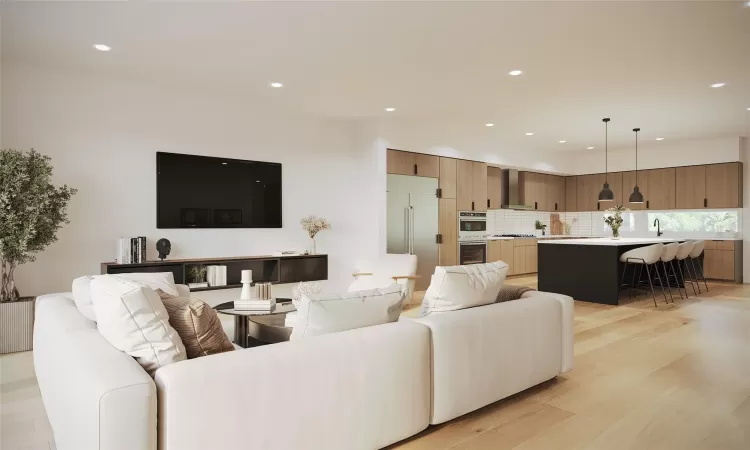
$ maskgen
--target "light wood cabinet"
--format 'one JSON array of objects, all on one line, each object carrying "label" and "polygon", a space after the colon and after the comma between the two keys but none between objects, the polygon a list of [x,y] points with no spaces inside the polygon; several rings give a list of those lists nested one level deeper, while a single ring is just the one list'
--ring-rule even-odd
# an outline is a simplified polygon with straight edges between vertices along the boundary
[{"label": "light wood cabinet", "polygon": [[527,274],[538,272],[538,253],[537,239],[533,238],[518,238],[513,240],[513,275]]},{"label": "light wood cabinet", "polygon": [[473,182],[472,178],[473,174],[473,161],[457,160],[457,182],[456,186],[457,192],[456,196],[457,202],[457,210],[462,211],[472,211],[473,193]]},{"label": "light wood cabinet", "polygon": [[441,190],[441,197],[444,198],[456,199],[457,191],[457,159],[441,157],[439,163],[439,187]]},{"label": "light wood cabinet", "polygon": [[488,251],[487,262],[493,262],[502,261],[509,265],[508,275],[512,275],[514,267],[514,251],[513,240],[490,240],[488,243]]},{"label": "light wood cabinet", "polygon": [[564,211],[566,202],[566,177],[532,172],[523,172],[519,174],[519,183],[522,187],[522,202],[527,205],[534,207],[534,209],[542,211]]},{"label": "light wood cabinet", "polygon": [[646,209],[646,205],[645,201],[648,188],[648,183],[644,171],[639,171],[637,175],[637,183],[639,187],[639,191],[644,195],[644,203],[631,203],[628,201],[631,193],[632,193],[636,184],[636,172],[634,171],[622,172],[623,206],[632,210],[642,210]]},{"label": "light wood cabinet", "polygon": [[693,209],[704,208],[704,204],[706,197],[706,166],[698,166],[676,167],[676,190],[675,195],[676,201],[674,206],[678,209]]},{"label": "light wood cabinet", "polygon": [[560,176],[550,176],[552,180],[550,184],[553,188],[550,199],[551,205],[551,211],[567,211],[566,199],[566,177]]},{"label": "light wood cabinet", "polygon": [[487,199],[487,167],[486,163],[462,160],[457,160],[457,207],[459,211],[486,211]]},{"label": "light wood cabinet", "polygon": [[526,260],[526,255],[527,255],[525,247],[514,247],[513,271],[513,275],[527,274],[526,269],[527,265]]},{"label": "light wood cabinet", "polygon": [[577,176],[569,176],[565,178],[565,211],[575,212],[578,211],[577,204]]},{"label": "light wood cabinet", "polygon": [[458,221],[456,205],[456,199],[441,198],[438,205],[439,209],[438,213],[439,217],[438,226],[438,231],[442,238],[442,242],[438,246],[438,257],[440,266],[450,266],[458,264]]},{"label": "light wood cabinet", "polygon": [[734,280],[735,276],[734,263],[734,251],[724,250],[712,250],[706,249],[704,252],[704,258],[703,265],[705,278],[709,279],[728,280]]},{"label": "light wood cabinet", "polygon": [[737,162],[727,163],[707,165],[705,171],[705,180],[706,186],[705,190],[706,198],[705,206],[708,208],[737,208],[742,207],[742,194],[741,190],[742,168],[741,164]]},{"label": "light wood cabinet", "polygon": [[[601,204],[600,207],[603,210],[618,205],[622,205],[624,200],[627,200],[627,196],[629,195],[629,191],[625,196],[625,190],[623,186],[623,172],[609,172],[606,178],[614,195],[614,201],[609,204]],[[598,197],[599,192],[595,195]],[[624,194],[625,198],[623,199]]]},{"label": "light wood cabinet", "polygon": [[473,182],[472,193],[474,204],[474,211],[487,211],[487,204],[488,200],[487,189],[487,164],[482,162],[473,162]]},{"label": "light wood cabinet", "polygon": [[487,166],[487,185],[488,209],[498,209],[501,207],[502,197],[502,168]]},{"label": "light wood cabinet", "polygon": [[529,247],[524,247],[525,251],[525,259],[526,269],[525,273],[538,273],[538,250],[537,246],[527,246]]},{"label": "light wood cabinet", "polygon": [[440,158],[436,156],[388,149],[387,152],[387,174],[394,174],[419,176],[437,178],[439,177],[439,162]]},{"label": "light wood cabinet", "polygon": [[593,174],[589,175],[582,175],[577,177],[577,211],[598,211],[600,207],[598,200],[599,193],[603,187],[605,176],[604,174]]},{"label": "light wood cabinet", "polygon": [[676,173],[675,168],[665,168],[663,169],[655,169],[643,171],[644,177],[647,181],[647,190],[644,196],[646,209],[664,210],[676,208],[676,198],[675,193],[676,179]]}]

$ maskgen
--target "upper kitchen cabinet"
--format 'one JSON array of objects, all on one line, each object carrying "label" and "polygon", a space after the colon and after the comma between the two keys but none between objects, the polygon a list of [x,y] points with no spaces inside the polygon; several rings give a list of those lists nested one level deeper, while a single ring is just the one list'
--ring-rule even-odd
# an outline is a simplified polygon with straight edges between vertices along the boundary
[{"label": "upper kitchen cabinet", "polygon": [[727,163],[707,165],[705,178],[706,186],[705,190],[706,194],[705,208],[738,208],[742,207],[742,164],[738,162],[731,163]]},{"label": "upper kitchen cabinet", "polygon": [[438,178],[440,174],[440,157],[389,149],[387,151],[387,174],[393,174],[419,176],[427,177]]},{"label": "upper kitchen cabinet", "polygon": [[[638,171],[637,176],[635,171],[622,172],[622,181],[623,201],[622,205],[632,210],[641,210],[646,209],[646,204],[645,202],[648,190],[648,181],[647,177],[644,173],[644,171]],[[637,177],[637,183],[639,190],[644,196],[644,203],[631,203],[628,201],[631,193],[632,193],[636,184],[636,179]]]},{"label": "upper kitchen cabinet", "polygon": [[532,172],[519,172],[519,188],[523,194],[522,201],[523,204],[531,206],[534,210],[544,210],[546,205],[546,197],[547,193],[543,174]]},{"label": "upper kitchen cabinet", "polygon": [[566,211],[566,182],[565,177],[553,175],[545,175],[544,178],[546,188],[545,205],[545,210],[552,211]]},{"label": "upper kitchen cabinet", "polygon": [[457,203],[457,209],[460,211],[487,211],[487,167],[486,163],[463,160],[457,160],[457,191],[456,195]]},{"label": "upper kitchen cabinet", "polygon": [[569,176],[565,178],[565,211],[573,212],[578,211],[577,204],[577,176]]},{"label": "upper kitchen cabinet", "polygon": [[456,199],[457,193],[457,159],[441,157],[439,163],[439,187],[441,190],[441,198],[445,198]]},{"label": "upper kitchen cabinet", "polygon": [[[659,210],[676,209],[676,172],[675,168],[666,168],[662,169],[655,169],[642,171],[646,181],[647,189],[644,193],[644,197],[646,209]],[[639,178],[641,177],[641,173],[639,173]]]},{"label": "upper kitchen cabinet", "polygon": [[488,198],[487,189],[487,178],[488,174],[487,169],[487,164],[482,162],[473,162],[473,184],[472,191],[473,189],[474,209],[476,211],[486,211]]},{"label": "upper kitchen cabinet", "polygon": [[502,168],[487,166],[487,196],[488,198],[487,209],[498,209],[501,207],[502,195]]},{"label": "upper kitchen cabinet", "polygon": [[[597,211],[600,207],[598,200],[598,196],[603,186],[605,179],[605,174],[591,174],[589,175],[579,175],[577,178],[577,197],[576,202],[578,211]],[[601,209],[607,209],[605,207]]]}]

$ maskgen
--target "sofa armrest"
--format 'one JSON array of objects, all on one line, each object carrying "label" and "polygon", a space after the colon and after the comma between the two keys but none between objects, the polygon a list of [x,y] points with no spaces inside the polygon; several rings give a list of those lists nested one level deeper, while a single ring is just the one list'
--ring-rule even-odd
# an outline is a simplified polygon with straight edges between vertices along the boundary
[{"label": "sofa armrest", "polygon": [[252,449],[275,450],[346,450],[382,448],[417,433],[428,426],[430,411],[430,355],[429,330],[420,324],[409,322],[397,322],[192,359],[160,368],[155,373],[159,402],[159,450]]},{"label": "sofa armrest", "polygon": [[190,297],[190,288],[186,285],[182,284],[178,284],[176,285],[178,293],[180,297]]},{"label": "sofa armrest", "polygon": [[34,331],[34,366],[45,409],[53,431],[58,449],[93,450],[156,450],[156,390],[153,380],[132,357],[114,348],[98,331],[95,323],[87,319],[79,313],[70,294],[54,294],[37,297]]},{"label": "sofa armrest", "polygon": [[562,294],[553,293],[541,291],[528,291],[522,295],[522,298],[540,297],[541,296],[555,299],[561,304],[562,310],[562,364],[560,372],[565,373],[573,370],[574,352],[574,302],[573,298]]}]

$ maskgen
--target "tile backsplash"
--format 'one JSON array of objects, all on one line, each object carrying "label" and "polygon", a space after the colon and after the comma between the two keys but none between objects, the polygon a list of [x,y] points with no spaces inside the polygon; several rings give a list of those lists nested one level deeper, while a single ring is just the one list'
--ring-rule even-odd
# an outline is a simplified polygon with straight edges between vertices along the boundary
[{"label": "tile backsplash", "polygon": [[[665,237],[708,237],[741,238],[742,222],[741,209],[725,209],[727,210],[631,211],[623,213],[624,224],[620,230],[622,236],[635,237],[655,236],[657,228],[653,225],[654,219],[659,218],[661,227]],[[514,234],[519,233],[542,234],[535,229],[535,222],[539,220],[546,225],[546,234],[553,234],[554,231],[575,236],[609,236],[612,232],[603,220],[606,212],[547,212],[506,210],[502,209],[487,211],[487,226],[489,234]],[[562,223],[553,229],[551,218],[556,214]],[[566,229],[566,223],[569,228],[569,233]]]}]

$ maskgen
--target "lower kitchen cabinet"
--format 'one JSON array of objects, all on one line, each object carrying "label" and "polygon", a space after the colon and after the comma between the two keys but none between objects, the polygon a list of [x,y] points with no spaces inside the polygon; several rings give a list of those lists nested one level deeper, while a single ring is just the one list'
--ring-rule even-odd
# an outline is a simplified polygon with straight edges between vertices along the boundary
[{"label": "lower kitchen cabinet", "polygon": [[514,257],[512,271],[511,275],[518,275],[534,273],[538,272],[538,254],[537,239],[533,238],[517,238],[512,241],[514,246]]},{"label": "lower kitchen cabinet", "polygon": [[509,265],[508,275],[512,275],[515,266],[514,259],[514,249],[513,240],[489,240],[488,245],[487,262],[493,262],[502,261]]},{"label": "lower kitchen cabinet", "polygon": [[716,241],[706,240],[705,245],[703,264],[704,276],[708,279],[742,282],[742,241]]}]

